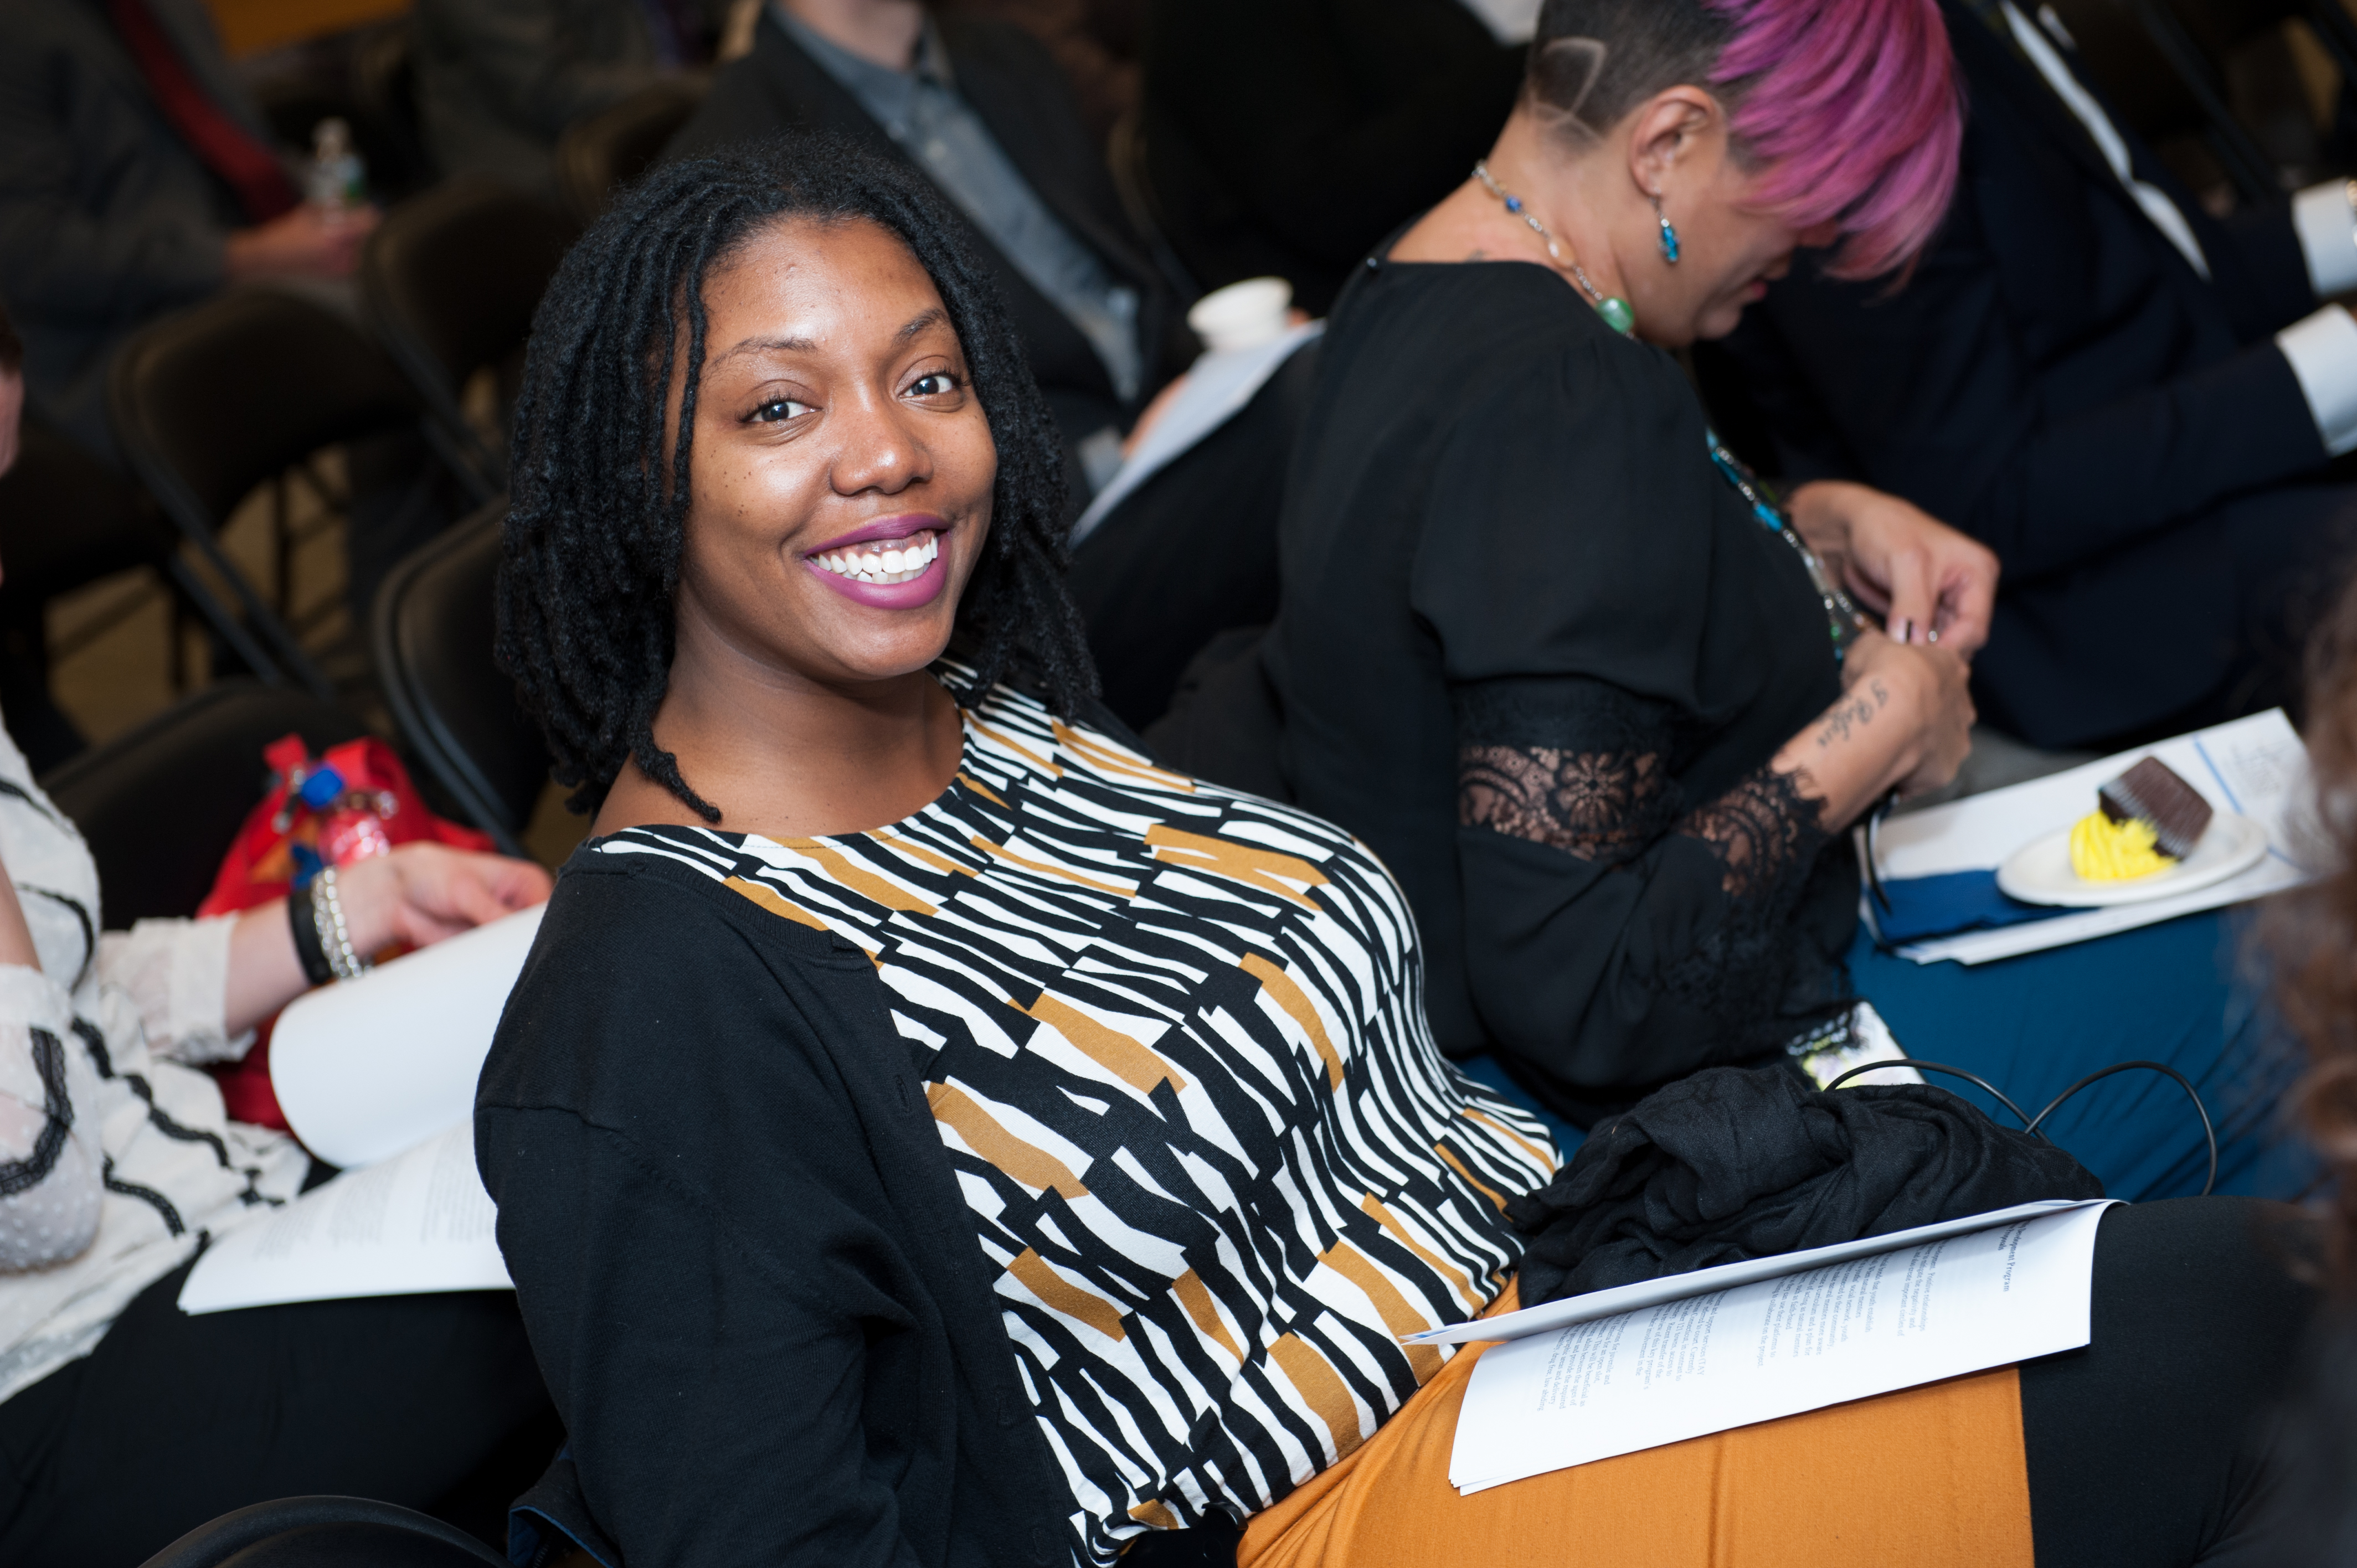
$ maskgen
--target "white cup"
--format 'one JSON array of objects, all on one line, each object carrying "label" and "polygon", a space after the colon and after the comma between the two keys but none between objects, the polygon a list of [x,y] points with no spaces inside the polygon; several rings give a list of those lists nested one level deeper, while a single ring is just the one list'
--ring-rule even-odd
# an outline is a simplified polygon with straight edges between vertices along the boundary
[{"label": "white cup", "polygon": [[1187,322],[1211,352],[1222,353],[1261,346],[1283,335],[1289,326],[1288,310],[1294,291],[1284,277],[1267,276],[1241,281],[1205,295],[1188,313]]}]

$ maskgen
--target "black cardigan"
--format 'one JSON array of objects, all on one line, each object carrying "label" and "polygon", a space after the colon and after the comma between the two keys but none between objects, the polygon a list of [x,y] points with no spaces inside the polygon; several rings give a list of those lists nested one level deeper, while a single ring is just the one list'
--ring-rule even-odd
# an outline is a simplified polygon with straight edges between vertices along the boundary
[{"label": "black cardigan", "polygon": [[1035,1422],[962,1198],[905,1045],[894,1032],[867,959],[851,943],[771,916],[699,872],[650,856],[608,857],[584,851],[568,862],[503,1016],[478,1089],[476,1150],[532,1344],[571,1440],[566,1456],[522,1505],[563,1528],[610,1565],[1042,1563],[1067,1559],[1070,1492]]}]

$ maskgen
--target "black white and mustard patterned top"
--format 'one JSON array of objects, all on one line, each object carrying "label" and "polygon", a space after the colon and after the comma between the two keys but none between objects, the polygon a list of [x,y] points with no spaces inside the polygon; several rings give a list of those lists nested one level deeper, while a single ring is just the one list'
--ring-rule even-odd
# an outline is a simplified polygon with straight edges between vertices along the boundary
[{"label": "black white and mustard patterned top", "polygon": [[847,938],[873,961],[966,1201],[1036,1418],[1071,1487],[1070,1527],[1079,1560],[1109,1563],[1130,1536],[1261,1509],[1360,1444],[1442,1363],[1443,1349],[1401,1347],[1398,1335],[1472,1316],[1502,1291],[1521,1248],[1500,1211],[1505,1196],[1544,1184],[1558,1159],[1544,1127],[1455,1071],[1436,1049],[1424,1018],[1415,925],[1397,885],[1363,844],[1308,814],[1177,776],[1003,688],[966,716],[962,769],[946,793],[909,819],[871,832],[788,842],[673,826],[628,829],[593,845],[602,856],[663,856],[702,871],[775,917]]}]

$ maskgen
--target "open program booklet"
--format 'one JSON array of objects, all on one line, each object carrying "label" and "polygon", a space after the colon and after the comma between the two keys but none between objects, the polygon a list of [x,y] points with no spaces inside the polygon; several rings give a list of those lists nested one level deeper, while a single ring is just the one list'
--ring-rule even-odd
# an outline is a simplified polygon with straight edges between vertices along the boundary
[{"label": "open program booklet", "polygon": [[258,1216],[215,1240],[188,1275],[178,1302],[190,1314],[299,1301],[510,1286],[492,1232],[496,1211],[475,1170],[471,1122],[474,1090],[500,1014],[537,930],[542,910],[536,907],[376,968],[358,979],[315,990],[285,1009],[273,1033],[272,1083],[290,1125],[312,1152],[342,1173],[275,1212]]},{"label": "open program booklet", "polygon": [[1493,1341],[1470,1377],[1454,1439],[1449,1480],[1463,1492],[2088,1345],[2093,1252],[2104,1200],[2032,1204],[1863,1240],[1650,1281],[1406,1337],[1410,1343]]}]

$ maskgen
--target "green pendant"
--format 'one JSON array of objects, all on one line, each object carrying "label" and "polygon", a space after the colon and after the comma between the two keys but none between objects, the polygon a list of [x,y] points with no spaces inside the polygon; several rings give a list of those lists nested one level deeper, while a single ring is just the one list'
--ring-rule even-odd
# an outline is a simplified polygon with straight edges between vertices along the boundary
[{"label": "green pendant", "polygon": [[1596,307],[1598,314],[1613,330],[1624,336],[1632,335],[1634,327],[1634,313],[1628,301],[1619,296],[1610,296],[1602,300]]}]

